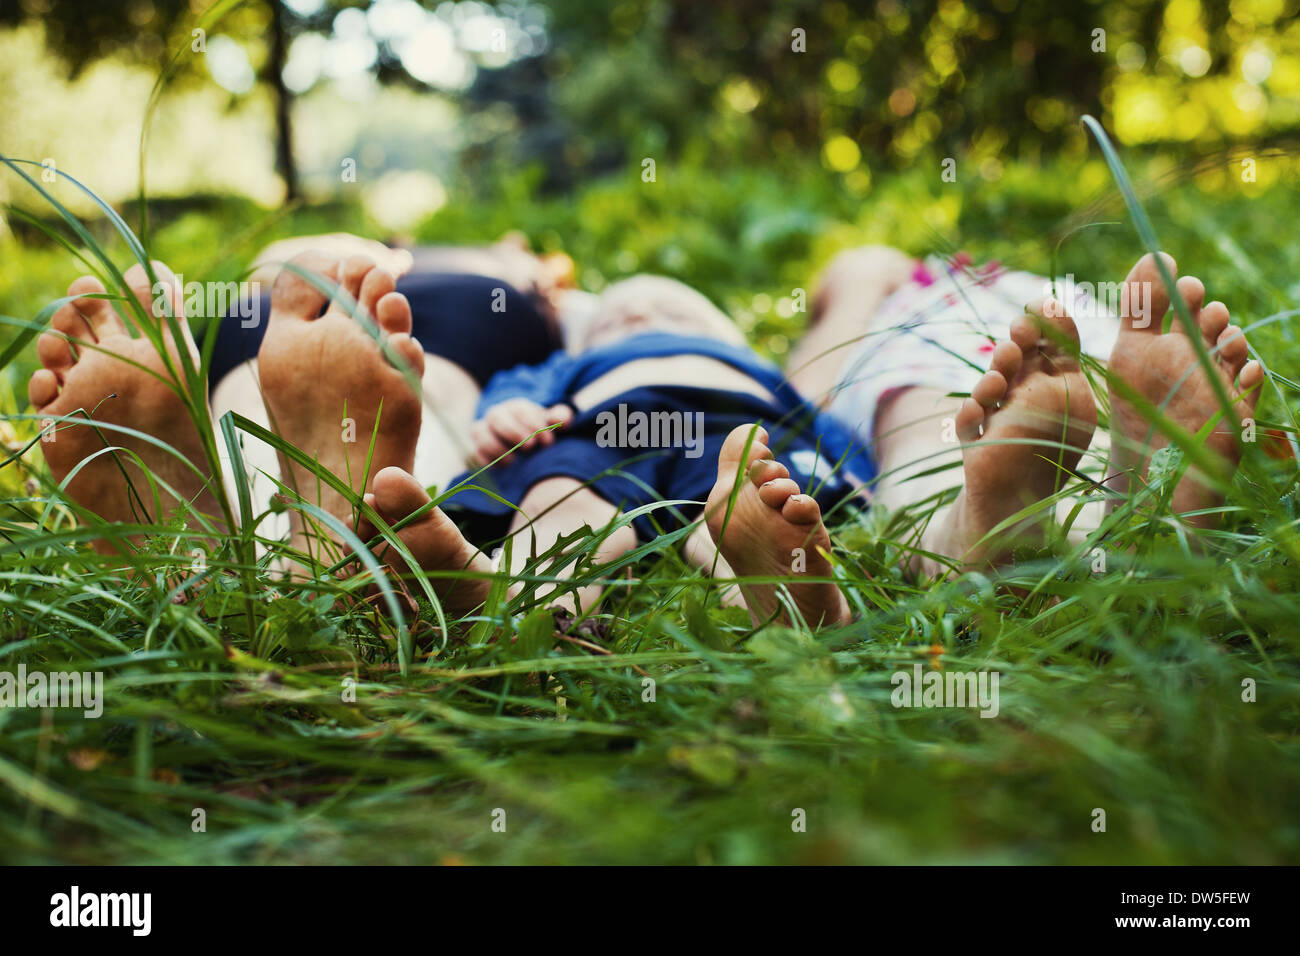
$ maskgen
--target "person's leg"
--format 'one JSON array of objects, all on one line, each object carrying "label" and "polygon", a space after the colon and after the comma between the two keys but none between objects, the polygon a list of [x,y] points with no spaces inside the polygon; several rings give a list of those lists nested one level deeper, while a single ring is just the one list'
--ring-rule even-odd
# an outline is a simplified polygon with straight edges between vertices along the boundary
[{"label": "person's leg", "polygon": [[[559,538],[587,526],[599,531],[618,516],[618,509],[572,478],[553,478],[540,481],[525,494],[511,528],[511,597],[532,586],[517,579],[533,556],[547,552]],[[485,577],[493,571],[492,562],[467,540],[455,524],[441,509],[433,508],[397,533],[424,572],[471,571],[478,577],[457,579],[435,577],[428,579],[449,611],[467,614],[485,600],[491,583]],[[390,525],[406,519],[431,501],[420,482],[401,468],[389,467],[378,473],[365,499]],[[635,546],[635,531],[626,525],[606,537],[597,548],[593,561],[598,564],[614,560]],[[600,586],[588,585],[574,593],[565,593],[553,603],[572,612],[591,609],[600,598]],[[408,574],[407,563],[382,544],[374,553],[400,576]],[[536,573],[563,580],[571,575],[576,561],[534,569]],[[356,530],[363,542],[375,536],[375,528],[363,520]],[[537,594],[542,597],[557,590],[558,584],[549,582],[537,585]]]},{"label": "person's leg", "polygon": [[[546,553],[559,538],[586,526],[598,531],[618,517],[619,509],[573,478],[554,477],[542,480],[528,490],[520,504],[511,526],[511,576],[517,578],[534,556]],[[630,525],[624,525],[605,537],[597,547],[593,563],[602,564],[614,560],[636,546],[636,533]],[[554,603],[576,614],[593,608],[601,596],[601,586],[592,584],[560,596]],[[535,568],[535,572],[564,579],[571,577],[576,561],[557,566]],[[559,585],[547,583],[537,586],[537,596],[542,597],[555,591]],[[517,580],[511,587],[512,597],[530,586]]]},{"label": "person's leg", "polygon": [[[736,576],[730,565],[722,555],[710,534],[707,524],[701,522],[687,538],[683,545],[683,556],[690,565],[717,579],[734,580]],[[720,604],[729,607],[747,607],[744,597],[737,585],[731,584],[724,588],[719,596]]]},{"label": "person's leg", "polygon": [[[745,602],[756,625],[774,619],[791,624],[793,616],[782,604],[782,591],[786,592],[802,620],[815,627],[847,622],[849,615],[847,601],[835,583],[829,559],[830,539],[822,522],[819,504],[809,495],[801,494],[788,469],[772,457],[767,430],[753,424],[735,427],[719,452],[717,481],[706,504],[705,518],[711,537],[737,580]],[[768,577],[786,579],[783,585],[745,579]],[[801,577],[826,580],[800,581]]]},{"label": "person's leg", "polygon": [[[545,320],[523,295],[481,276],[413,274],[397,281],[397,291],[407,298],[411,313],[411,334],[425,350],[421,395],[421,422],[413,472],[426,486],[445,487],[463,468],[470,450],[469,433],[481,392],[480,381],[485,381],[496,369],[543,361],[560,343]],[[225,318],[213,357],[213,406],[215,419],[232,410],[270,430],[271,423],[263,401],[263,385],[255,356],[264,338],[267,323],[243,329],[240,315]],[[276,488],[273,478],[280,479],[278,456],[272,447],[248,436],[241,437],[255,513],[267,514]],[[275,516],[265,534],[279,538],[285,531]],[[270,296],[264,296],[255,313],[259,317],[271,313]],[[496,295],[506,311],[493,313],[490,302]],[[226,460],[225,478],[233,490],[233,472]]]},{"label": "person's leg", "polygon": [[[38,352],[42,365],[29,379],[29,398],[40,416],[85,418],[86,424],[59,421],[48,427],[40,446],[56,482],[68,480],[67,493],[76,504],[111,523],[158,524],[178,507],[217,517],[219,509],[198,429],[177,391],[184,387],[178,379],[182,352],[197,365],[199,355],[183,318],[182,298],[175,275],[161,262],[152,263],[159,280],[172,288],[172,308],[179,319],[182,341],[176,343],[162,318],[154,310],[155,297],[145,270],[138,263],[125,272],[125,283],[158,328],[174,373],[148,337],[129,335],[122,317],[104,295],[104,285],[89,275],[72,282],[67,294],[78,297],[61,307],[51,318],[51,328],[38,339]],[[170,450],[115,428],[128,428],[164,443]],[[106,553],[119,550],[113,541],[97,541],[96,548]],[[160,485],[156,498],[150,489],[154,480],[172,488],[171,493]],[[96,429],[95,422],[114,427]]]},{"label": "person's leg", "polygon": [[964,399],[952,397],[945,391],[926,387],[910,387],[886,399],[880,406],[873,429],[875,437],[873,446],[879,466],[879,477],[873,488],[873,503],[893,512],[899,512],[961,485],[961,447],[956,437],[955,423]]},{"label": "person's leg", "polygon": [[[463,615],[473,612],[487,597],[491,583],[488,577],[493,571],[491,561],[467,540],[456,525],[441,509],[434,507],[397,532],[397,536],[410,552],[418,567],[425,572],[470,572],[471,576],[456,578],[434,576],[427,579],[448,614]],[[422,484],[408,472],[398,467],[386,467],[375,475],[371,490],[363,499],[391,526],[403,521],[432,502]],[[373,552],[399,579],[409,577],[410,565],[386,544],[378,544]],[[365,543],[377,535],[374,526],[363,518],[355,526],[356,535]],[[418,593],[414,587],[407,587],[413,593]]]},{"label": "person's leg", "polygon": [[[459,366],[438,355],[426,352],[422,388],[421,420],[413,473],[428,487],[446,488],[464,466],[468,435],[480,392],[476,382]],[[224,375],[212,392],[213,421],[218,423],[222,415],[232,411],[270,430],[271,424],[262,395],[256,358],[236,366]],[[239,432],[243,457],[254,513],[267,515],[277,488],[272,478],[280,479],[280,463],[275,448],[258,439]],[[281,538],[288,530],[287,515],[270,514],[260,533],[269,538]],[[232,501],[236,501],[233,466],[221,443],[224,476]]]},{"label": "person's leg", "polygon": [[[1054,307],[1051,316],[1025,315],[1011,324],[1011,338],[995,348],[990,369],[972,389],[971,397],[957,402],[934,390],[911,389],[894,398],[878,415],[879,437],[877,447],[882,476],[877,501],[896,511],[918,505],[956,484],[950,471],[921,475],[961,459],[960,490],[954,500],[929,514],[919,530],[919,550],[944,557],[959,569],[1004,563],[1015,544],[1039,542],[1055,510],[1051,506],[1033,507],[1056,494],[1070,479],[1096,428],[1096,410],[1090,387],[1077,361],[1078,337],[1073,321]],[[926,574],[941,574],[948,565],[920,555],[911,564]],[[994,530],[1028,508],[1028,514],[1007,527]]]},{"label": "person's leg", "polygon": [[[1219,395],[1209,375],[1199,366],[1193,342],[1176,316],[1169,332],[1163,332],[1163,319],[1171,303],[1153,256],[1148,253],[1134,267],[1127,279],[1121,330],[1108,365],[1113,375],[1179,426],[1194,436],[1221,412]],[[1231,324],[1227,307],[1221,302],[1204,303],[1206,289],[1198,278],[1187,276],[1177,280],[1177,288],[1212,359],[1213,371],[1239,418],[1253,417],[1265,373],[1260,363],[1248,360],[1248,347],[1241,329]],[[1152,453],[1168,445],[1170,438],[1155,428],[1112,379],[1110,384],[1113,487],[1122,493],[1133,493],[1145,483]],[[1190,468],[1174,490],[1170,504],[1176,514],[1213,510],[1222,503],[1222,494],[1208,476]],[[1230,477],[1241,455],[1241,437],[1233,421],[1224,415],[1206,438],[1204,447],[1217,462],[1220,478]],[[1218,522],[1216,514],[1193,514],[1186,519],[1194,525],[1207,526]],[[1161,254],[1172,277],[1177,275],[1177,265],[1171,257]]]},{"label": "person's leg", "polygon": [[823,272],[814,295],[811,324],[789,358],[787,378],[797,390],[815,404],[826,406],[834,396],[834,388],[849,351],[866,334],[868,322],[885,298],[908,281],[916,263],[900,250],[882,246],[869,246],[848,250],[839,254]]},{"label": "person's leg", "polygon": [[[423,374],[425,354],[411,335],[411,313],[405,297],[394,291],[393,277],[361,257],[340,261],[310,256],[299,265],[336,282],[376,322],[391,353],[405,368],[394,367],[367,330],[336,300],[321,314],[327,298],[313,285],[287,268],[279,274],[272,292],[270,321],[259,351],[258,370],[271,426],[280,436],[358,494],[369,488],[369,479],[388,465],[412,471],[421,420],[421,399],[406,376]],[[347,497],[288,456],[280,454],[282,481],[308,504],[316,506],[343,522],[349,520],[354,510]],[[298,508],[290,508],[291,546],[309,553],[316,542],[315,523]],[[328,552],[335,546],[324,539],[318,543]]]}]

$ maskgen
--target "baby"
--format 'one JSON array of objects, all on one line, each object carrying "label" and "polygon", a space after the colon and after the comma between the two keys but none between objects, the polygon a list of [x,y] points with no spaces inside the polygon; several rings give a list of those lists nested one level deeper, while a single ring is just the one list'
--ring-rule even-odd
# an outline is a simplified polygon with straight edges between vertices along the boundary
[{"label": "baby", "polygon": [[[594,557],[597,564],[613,561],[641,542],[694,524],[709,505],[707,525],[686,533],[687,560],[720,576],[789,576],[794,568],[811,582],[790,588],[792,607],[783,609],[777,589],[740,587],[756,620],[797,615],[814,624],[846,619],[844,598],[829,580],[828,539],[821,523],[822,508],[851,507],[870,472],[866,457],[847,431],[803,401],[777,368],[750,351],[734,324],[699,293],[669,278],[640,276],[612,285],[601,297],[585,328],[567,330],[568,347],[544,363],[497,374],[484,390],[472,436],[479,473],[460,475],[454,484],[475,485],[454,491],[428,528],[411,531],[412,541],[424,533],[446,544],[455,532],[480,545],[510,536],[510,567],[516,592],[529,556],[546,553],[559,539],[585,527],[607,529]],[[392,470],[376,476],[376,508],[389,519],[423,497],[411,476]],[[577,605],[589,609],[600,596],[596,585],[576,589]],[[388,508],[385,493],[391,484],[406,489],[400,507]],[[479,599],[468,582],[461,582],[455,601]],[[747,444],[755,470],[741,476],[741,456]],[[572,564],[546,572],[549,577],[565,577]],[[555,603],[573,607],[573,592],[566,592]],[[770,444],[788,464],[776,464]],[[481,552],[469,564],[484,567]]]}]

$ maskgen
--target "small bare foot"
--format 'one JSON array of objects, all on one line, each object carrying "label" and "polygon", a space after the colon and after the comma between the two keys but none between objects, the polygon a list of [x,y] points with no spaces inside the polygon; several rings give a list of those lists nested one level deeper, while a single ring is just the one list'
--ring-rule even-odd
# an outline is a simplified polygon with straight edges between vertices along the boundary
[{"label": "small bare foot", "polygon": [[[42,366],[29,381],[29,398],[41,416],[87,416],[96,422],[132,428],[162,441],[184,456],[184,460],[134,436],[86,424],[54,423],[52,435],[40,445],[54,478],[61,483],[82,461],[111,445],[128,451],[100,455],[76,473],[65,490],[76,503],[112,523],[146,523],[161,521],[184,501],[192,503],[199,512],[215,516],[218,506],[207,484],[209,471],[198,431],[176,390],[181,388],[148,338],[130,336],[123,320],[107,299],[87,297],[106,294],[104,286],[95,277],[83,276],[72,283],[67,294],[79,296],[56,311],[50,322],[54,331],[41,334],[37,344]],[[125,273],[126,283],[148,314],[159,320],[147,272],[138,263]],[[178,345],[163,323],[162,334],[174,367],[180,371],[179,350],[184,348],[198,365],[198,353],[183,317],[179,319],[184,340]],[[174,315],[182,316],[182,300],[175,276],[164,264],[152,263],[159,280],[172,286]],[[175,489],[178,499],[161,488],[156,501],[136,455],[151,475]],[[104,554],[119,550],[111,540],[99,540],[94,546]]]},{"label": "small bare foot", "polygon": [[[414,522],[396,532],[424,572],[457,571],[492,572],[491,562],[467,541],[453,522],[439,509],[433,508]],[[431,499],[416,479],[399,467],[386,467],[375,475],[372,492],[365,495],[366,500],[391,526],[428,504]],[[430,584],[448,612],[458,614],[468,613],[484,603],[491,583],[483,578],[452,579],[447,578],[429,578]],[[380,544],[375,556],[386,563],[399,578],[410,578],[410,565],[386,544]],[[369,522],[361,520],[356,528],[358,535],[364,542],[375,536],[376,531]]]},{"label": "small bare foot", "polygon": [[[421,420],[421,399],[400,370],[391,365],[373,338],[336,298],[321,315],[327,297],[298,274],[285,267],[273,286],[268,330],[259,351],[259,373],[273,430],[360,494],[366,489],[369,476],[390,465],[411,472]],[[293,260],[300,268],[336,282],[376,323],[394,352],[408,365],[405,373],[423,374],[425,352],[411,336],[412,318],[407,298],[394,291],[394,278],[367,259],[356,256],[342,261],[308,253]],[[309,471],[281,456],[283,480],[305,500],[346,521],[353,513],[348,500]],[[293,510],[294,546],[306,551],[308,540],[302,516]]]},{"label": "small bare foot", "polygon": [[[1095,429],[1098,416],[1090,387],[1078,363],[1079,339],[1076,327],[1063,308],[1049,301],[1011,324],[1011,341],[1000,343],[994,351],[990,370],[981,378],[959,411],[954,424],[962,446],[964,482],[956,501],[932,520],[921,540],[923,549],[956,560],[965,568],[1004,562],[1015,544],[1041,542],[1044,521],[1050,520],[1051,510],[1045,508],[991,538],[993,529],[1025,508],[1057,494],[1075,468]],[[919,563],[927,573],[938,573],[940,566],[926,558]]]},{"label": "small bare foot", "polygon": [[[830,541],[815,498],[800,493],[787,468],[775,460],[767,445],[768,433],[756,425],[741,425],[731,432],[719,454],[718,478],[706,504],[706,522],[713,541],[738,578],[775,576],[791,579],[803,574],[813,578],[832,578],[832,568],[820,551],[830,552]],[[800,614],[811,626],[847,623],[850,609],[837,584],[828,581],[786,584]],[[790,622],[780,602],[777,584],[740,584],[741,590],[755,623],[765,622],[780,612],[780,620]],[[746,473],[730,514],[726,513],[742,467]],[[751,433],[754,438],[745,461],[741,462]]]},{"label": "small bare foot", "polygon": [[[1148,308],[1126,308],[1119,336],[1109,361],[1109,370],[1184,429],[1196,435],[1222,408],[1209,376],[1199,367],[1194,344],[1177,318],[1168,333],[1162,331],[1163,319],[1171,303],[1154,258],[1150,253],[1137,262],[1126,280],[1124,304],[1148,303]],[[1229,309],[1220,301],[1204,304],[1205,288],[1199,279],[1187,275],[1175,283],[1210,354],[1216,372],[1240,419],[1254,415],[1264,374],[1260,363],[1248,359],[1247,343],[1240,328],[1229,324]],[[1145,481],[1152,453],[1168,445],[1170,438],[1155,429],[1143,415],[1123,398],[1112,382],[1110,391],[1113,468],[1120,491],[1130,491]],[[1174,491],[1170,506],[1177,514],[1214,508],[1222,503],[1221,495],[1189,469]],[[1225,474],[1231,474],[1240,458],[1241,448],[1233,422],[1224,415],[1207,438],[1204,446],[1222,462]],[[1188,520],[1200,525],[1214,523],[1213,515],[1195,515]],[[1174,259],[1162,254],[1171,275],[1178,275]]]}]

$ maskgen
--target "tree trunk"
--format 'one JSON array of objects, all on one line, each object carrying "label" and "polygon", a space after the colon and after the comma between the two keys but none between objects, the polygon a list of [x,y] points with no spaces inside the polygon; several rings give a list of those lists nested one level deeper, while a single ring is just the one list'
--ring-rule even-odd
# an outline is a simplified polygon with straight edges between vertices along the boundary
[{"label": "tree trunk", "polygon": [[283,72],[288,53],[288,38],[285,13],[281,0],[270,0],[271,14],[271,28],[270,47],[265,76],[271,85],[274,95],[277,133],[276,152],[276,168],[285,183],[287,201],[296,200],[299,196],[297,172],[293,154],[291,113],[292,95],[284,83]]}]

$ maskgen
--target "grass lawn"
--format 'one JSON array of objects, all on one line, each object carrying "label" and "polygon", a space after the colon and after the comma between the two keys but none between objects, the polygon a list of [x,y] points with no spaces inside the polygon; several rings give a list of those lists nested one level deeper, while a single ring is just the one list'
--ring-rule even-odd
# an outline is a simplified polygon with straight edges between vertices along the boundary
[{"label": "grass lawn", "polygon": [[[84,544],[103,530],[79,528],[45,472],[25,392],[36,349],[30,342],[0,368],[6,458],[0,474],[0,669],[103,671],[107,704],[99,720],[68,710],[0,709],[0,862],[593,863],[981,862],[986,863],[1300,863],[1300,544],[1296,464],[1249,445],[1219,531],[1193,539],[1170,519],[1157,491],[1107,526],[1104,540],[1023,556],[998,579],[978,574],[922,587],[898,571],[911,515],[880,515],[832,527],[841,577],[858,615],[840,631],[751,627],[745,614],[719,608],[716,586],[685,565],[669,536],[613,566],[584,566],[574,582],[610,580],[605,605],[562,638],[529,593],[507,603],[499,587],[461,642],[443,643],[430,605],[399,629],[345,580],[293,585],[270,576],[247,535],[230,539],[194,574],[190,531],[161,522],[129,571],[102,564]],[[1007,165],[1000,180],[940,184],[938,175],[904,174],[853,197],[816,169],[667,172],[654,192],[634,177],[595,183],[559,201],[520,196],[523,187],[445,210],[424,226],[421,238],[470,240],[521,227],[543,246],[570,250],[590,287],[636,270],[678,274],[724,305],[768,353],[780,359],[803,322],[780,306],[834,250],[858,242],[890,242],[916,253],[961,248],[1024,268],[1118,282],[1143,247],[1097,154],[1076,166]],[[1258,425],[1294,433],[1300,360],[1293,309],[1300,300],[1300,198],[1284,180],[1251,185],[1129,156],[1160,243],[1228,304],[1272,373]],[[235,278],[260,242],[298,230],[366,227],[350,209],[305,211],[267,224],[259,211],[225,201],[171,209],[157,217],[148,250],[190,278]],[[3,347],[82,270],[72,254],[28,228],[0,248]],[[913,668],[1000,673],[1000,714],[982,720],[974,710],[893,707],[891,675]],[[102,221],[90,233],[121,269],[130,259]],[[596,531],[570,544],[590,552]]]}]

